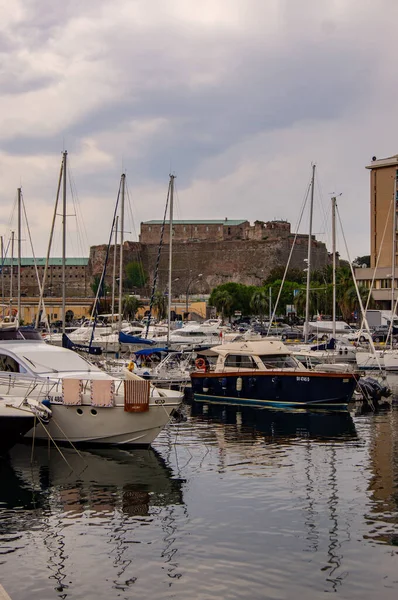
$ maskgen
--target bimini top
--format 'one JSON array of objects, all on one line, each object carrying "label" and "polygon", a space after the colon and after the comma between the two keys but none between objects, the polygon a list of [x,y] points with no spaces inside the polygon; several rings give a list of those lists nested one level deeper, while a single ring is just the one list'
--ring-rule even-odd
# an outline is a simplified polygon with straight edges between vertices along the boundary
[{"label": "bimini top", "polygon": [[260,341],[232,342],[212,347],[211,350],[219,355],[226,355],[232,352],[236,354],[263,356],[268,354],[273,355],[279,354],[284,355],[291,355],[292,353],[280,340],[262,340]]}]

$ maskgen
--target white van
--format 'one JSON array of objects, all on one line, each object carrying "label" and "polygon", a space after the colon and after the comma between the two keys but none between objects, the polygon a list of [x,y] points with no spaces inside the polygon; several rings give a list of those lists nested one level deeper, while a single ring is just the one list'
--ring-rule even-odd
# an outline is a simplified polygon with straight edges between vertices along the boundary
[{"label": "white van", "polygon": [[[312,321],[308,322],[308,333],[312,334],[321,333],[333,333],[333,321],[320,320],[318,321]],[[355,330],[347,323],[343,321],[335,321],[335,329],[336,333],[342,334],[346,334],[353,333]]]}]

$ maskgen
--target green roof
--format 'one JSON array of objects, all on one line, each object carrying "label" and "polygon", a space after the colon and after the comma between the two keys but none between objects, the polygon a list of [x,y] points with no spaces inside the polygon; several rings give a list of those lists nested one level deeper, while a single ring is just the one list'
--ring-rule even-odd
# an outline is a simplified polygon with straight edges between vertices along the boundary
[{"label": "green roof", "polygon": [[[34,266],[36,260],[37,266],[45,266],[46,258],[21,258],[21,267],[30,266]],[[89,258],[66,258],[65,262],[66,266],[88,266]],[[62,266],[62,258],[49,258],[49,266]],[[4,258],[4,266],[11,266],[11,258]],[[17,259],[18,258],[14,257],[13,262],[14,266],[18,265],[17,264]]]},{"label": "green roof", "polygon": [[[201,225],[199,224],[208,225],[215,225],[234,226],[243,224],[247,222],[247,219],[220,219],[218,220],[173,220],[173,225]],[[164,221],[160,220],[152,220],[141,223],[144,225],[162,225]],[[169,221],[165,221],[165,224],[169,224]]]}]

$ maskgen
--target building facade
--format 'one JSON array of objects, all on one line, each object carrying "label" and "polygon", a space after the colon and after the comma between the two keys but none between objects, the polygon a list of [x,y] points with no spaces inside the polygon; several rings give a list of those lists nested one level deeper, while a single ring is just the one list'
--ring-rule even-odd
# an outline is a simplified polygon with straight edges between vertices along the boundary
[{"label": "building facade", "polygon": [[[372,290],[372,294],[381,309],[391,309],[392,297],[392,266],[395,262],[396,271],[394,289],[398,288],[397,250],[398,246],[397,235],[397,228],[392,225],[398,221],[394,216],[397,210],[396,185],[398,170],[398,154],[394,156],[380,159],[373,157],[371,164],[365,167],[370,170],[370,255],[371,259],[370,268],[356,268],[355,275],[358,283]],[[395,257],[393,261],[393,242],[394,236],[396,241]]]},{"label": "building facade", "polygon": [[[66,288],[68,297],[84,297],[92,295],[91,286],[91,271],[88,258],[67,258],[65,267],[66,275]],[[24,296],[39,296],[39,288],[37,280],[37,273],[42,282],[46,263],[46,258],[21,258],[21,294]],[[17,280],[18,272],[17,259],[4,258],[2,268],[0,264],[0,284],[3,295],[16,297],[17,293]],[[62,292],[62,258],[50,258],[47,273],[45,289],[46,296],[61,296]]]}]

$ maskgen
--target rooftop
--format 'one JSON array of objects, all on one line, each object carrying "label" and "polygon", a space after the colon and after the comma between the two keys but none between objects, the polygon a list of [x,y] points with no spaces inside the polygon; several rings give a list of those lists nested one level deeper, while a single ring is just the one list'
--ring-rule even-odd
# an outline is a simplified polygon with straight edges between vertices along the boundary
[{"label": "rooftop", "polygon": [[[30,266],[34,266],[36,261],[36,266],[45,266],[46,262],[46,258],[21,258],[21,267]],[[66,266],[88,266],[89,258],[66,258],[65,262]],[[62,258],[49,258],[49,266],[62,266]],[[11,266],[11,258],[3,258],[3,266]],[[13,265],[17,267],[17,259],[15,256],[13,260]]]},{"label": "rooftop", "polygon": [[398,154],[390,157],[378,159],[375,157],[373,157],[371,164],[366,166],[367,169],[373,169],[385,167],[394,166],[394,165],[398,166]]},{"label": "rooftop", "polygon": [[[243,224],[247,222],[247,219],[229,219],[225,219],[205,220],[173,220],[173,225],[217,225],[234,226]],[[164,221],[160,220],[152,220],[141,223],[144,225],[162,225]],[[165,221],[165,224],[169,224],[169,221]]]}]

